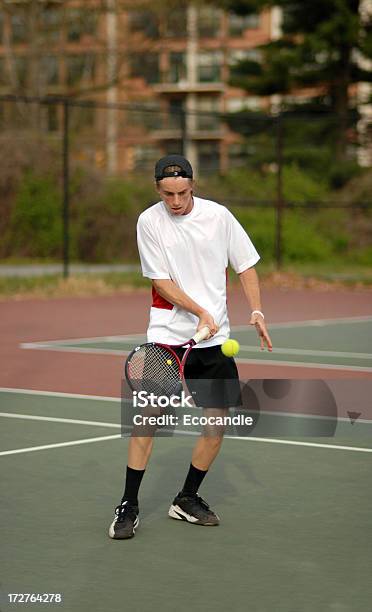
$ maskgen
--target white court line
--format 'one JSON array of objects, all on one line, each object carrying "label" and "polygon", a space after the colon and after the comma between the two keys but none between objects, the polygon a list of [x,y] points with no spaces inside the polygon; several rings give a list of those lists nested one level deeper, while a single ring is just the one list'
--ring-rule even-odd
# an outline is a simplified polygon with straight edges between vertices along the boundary
[{"label": "white court line", "polygon": [[[135,342],[139,339],[147,337],[145,333],[138,333],[127,335],[118,335],[91,337],[76,338],[56,340],[47,340],[24,343],[20,345],[23,348],[34,348],[38,345],[43,348],[55,344],[60,345],[74,343],[90,343],[96,341],[109,341],[113,342],[120,341]],[[269,324],[270,329],[276,328],[280,328],[310,326],[319,326],[343,323],[354,323],[372,321],[372,315],[338,318],[330,319],[321,319],[273,323]],[[239,325],[230,327],[232,331],[243,331],[251,329],[253,327],[247,324],[245,325]]]},{"label": "white court line", "polygon": [[123,340],[131,340],[135,341],[139,338],[146,337],[146,334],[142,333],[123,335],[100,336],[96,337],[90,337],[63,339],[45,340],[38,342],[32,342],[29,344],[52,344],[56,343],[60,344],[79,343],[89,343],[93,341],[109,341],[113,342]]},{"label": "white court line", "polygon": [[[302,355],[317,356],[338,357],[342,358],[347,357],[362,359],[372,359],[372,353],[364,353],[344,352],[321,350],[300,349],[294,348],[274,348],[273,351],[277,354],[285,354]],[[260,346],[252,345],[240,345],[240,350],[246,350],[252,352],[261,352]]]},{"label": "white court line", "polygon": [[[72,419],[61,417],[55,417],[34,415],[15,413],[0,412],[0,417],[9,418],[54,422],[73,424],[114,428],[119,428],[122,426],[117,423],[85,420],[77,419]],[[317,415],[301,413],[294,413],[278,411],[261,411],[260,416],[269,416],[287,418],[294,418],[314,420],[321,420],[341,422],[350,423],[350,417],[344,417],[321,415]],[[372,425],[372,420],[357,418],[358,424],[365,424]],[[85,399],[89,399],[89,396],[81,396]]]},{"label": "white court line", "polygon": [[131,352],[132,348],[127,350],[117,349],[104,349],[89,347],[85,348],[81,347],[64,346],[60,346],[51,344],[33,343],[21,343],[19,348],[25,349],[40,350],[44,350],[62,352],[67,352],[97,354],[102,354],[119,356],[123,356],[127,355]]},{"label": "white court line", "polygon": [[17,413],[12,413],[0,412],[0,417],[7,418],[11,418],[27,420],[31,420],[53,422],[65,423],[70,424],[78,424],[92,426],[117,428],[121,428],[121,425],[117,423],[104,422],[94,421],[90,421],[75,419],[52,417],[41,416],[35,415],[29,415]]},{"label": "white court line", "polygon": [[[243,441],[248,441],[297,446],[320,448],[331,450],[337,450],[353,452],[372,453],[372,448],[353,447],[337,445],[295,441],[266,438],[229,436],[225,436],[227,439]],[[105,436],[76,440],[75,441],[52,444],[33,447],[29,447],[7,451],[1,451],[0,456],[11,455],[50,449],[77,445],[97,442],[122,438],[122,434],[115,434],[117,435]],[[176,434],[199,435],[197,433],[180,430],[176,430]]]},{"label": "white court line", "polygon": [[[100,354],[125,355],[129,353],[131,349],[107,349],[92,347],[80,347],[60,346],[51,344],[31,343],[23,343],[19,346],[24,349],[49,350],[55,351]],[[372,354],[368,353],[339,352],[335,351],[301,349],[291,348],[274,348],[274,353],[279,354],[287,354],[300,355],[336,357],[344,358],[346,357],[362,359],[372,359]],[[260,346],[252,345],[240,345],[240,350],[244,350],[252,352],[261,352]]]},{"label": "white court line", "polygon": [[367,367],[347,365],[343,365],[327,364],[314,362],[314,363],[294,361],[262,359],[242,359],[238,357],[234,359],[238,364],[249,365],[274,366],[280,367],[285,366],[314,369],[327,370],[340,370],[361,372],[365,372],[369,373],[372,372],[372,367]]},{"label": "white court line", "polygon": [[[269,323],[269,329],[278,328],[299,327],[303,327],[312,326],[319,327],[327,325],[332,325],[352,323],[360,323],[372,321],[372,315],[365,315],[367,316],[351,317],[344,317],[328,319],[322,319],[306,320],[289,322]],[[252,328],[252,325],[242,325],[232,326],[231,331],[244,331]]]},{"label": "white court line", "polygon": [[104,396],[88,395],[72,393],[60,392],[47,391],[41,390],[34,390],[19,388],[12,388],[0,387],[0,392],[7,393],[11,393],[31,395],[36,395],[56,397],[65,398],[82,399],[91,400],[108,401],[117,403],[121,402],[121,398],[116,397]]},{"label": "white court line", "polygon": [[[262,359],[246,359],[237,357],[235,359],[237,363],[246,364],[281,366],[301,367],[321,369],[342,370],[364,372],[371,372],[372,368],[359,366],[330,364],[301,362],[295,362],[282,360]],[[88,348],[66,347],[59,346],[36,344],[29,343],[27,344],[20,344],[21,348],[37,350],[44,350],[60,352],[69,352],[85,354],[102,354],[120,357],[126,356],[130,353],[131,349],[125,350],[117,350]],[[284,355],[290,352],[283,349]],[[257,352],[260,352],[260,348],[256,346]],[[279,349],[274,349],[274,352],[279,352]]]},{"label": "white court line", "polygon": [[[342,450],[346,451],[371,453],[372,449],[359,447],[354,447],[289,440],[283,440],[267,438],[232,436],[224,436],[228,439],[244,441],[250,441],[308,447],[321,448],[332,450]],[[97,426],[106,427],[122,427],[118,424],[68,419],[52,417],[42,417],[35,415],[22,415],[15,413],[0,413],[0,416],[15,418],[73,423]],[[107,436],[96,438],[91,438],[70,442],[54,444],[0,452],[0,456],[47,449],[80,444],[104,440],[122,438],[121,434],[111,436]],[[82,399],[102,399],[96,396],[81,396],[70,394],[31,391],[32,394],[39,394],[43,395],[75,397]],[[183,430],[176,430],[176,434],[191,435],[199,435],[198,432],[187,431]],[[20,392],[16,389],[12,389],[0,388],[0,392],[3,391]],[[119,399],[109,398],[110,399],[119,402]]]},{"label": "white court line", "polygon": [[244,437],[240,437],[226,436],[226,438],[248,441],[252,441],[259,442],[300,446],[320,448],[335,450],[339,450],[359,452],[372,453],[372,448],[354,447],[345,446],[337,445],[331,445],[318,443],[287,440],[275,439],[268,438]]},{"label": "white court line", "polygon": [[122,437],[121,434],[116,434],[114,435],[83,439],[60,443],[24,448],[11,450],[7,451],[1,451],[0,456],[2,456],[32,452],[42,450],[46,450],[54,448],[66,447],[71,446],[83,444],[93,443],[108,440],[117,439]]}]

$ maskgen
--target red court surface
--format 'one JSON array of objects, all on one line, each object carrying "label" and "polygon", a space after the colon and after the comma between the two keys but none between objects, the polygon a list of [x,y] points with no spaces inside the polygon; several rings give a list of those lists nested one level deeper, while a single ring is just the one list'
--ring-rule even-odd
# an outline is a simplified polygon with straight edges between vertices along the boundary
[{"label": "red court surface", "polygon": [[[0,387],[6,387],[120,397],[120,386],[123,364],[123,356],[53,352],[21,349],[20,343],[76,338],[142,333],[146,331],[150,301],[150,290],[141,290],[115,296],[91,298],[35,299],[0,301],[1,351]],[[268,326],[272,323],[367,316],[372,314],[372,293],[367,290],[340,290],[322,291],[291,289],[275,289],[262,289],[262,300]],[[372,378],[372,374],[368,372],[348,371],[335,369],[331,372],[315,366],[306,368],[277,365],[252,365],[239,365],[241,378]],[[249,323],[249,309],[241,288],[230,289],[228,302],[231,326]]]}]

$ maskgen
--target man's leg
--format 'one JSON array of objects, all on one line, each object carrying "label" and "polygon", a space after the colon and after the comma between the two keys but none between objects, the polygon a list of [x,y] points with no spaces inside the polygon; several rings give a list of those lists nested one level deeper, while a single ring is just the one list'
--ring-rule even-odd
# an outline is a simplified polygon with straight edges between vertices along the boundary
[{"label": "man's leg", "polygon": [[[203,433],[198,439],[193,450],[192,459],[185,482],[181,491],[174,500],[169,512],[170,517],[198,524],[207,525],[219,525],[219,518],[214,512],[210,510],[208,504],[196,494],[208,470],[221,448],[225,426],[206,425],[203,429]],[[221,409],[205,409],[202,416],[213,417],[224,417],[229,411]]]},{"label": "man's leg", "polygon": [[138,512],[138,493],[143,476],[152,451],[154,438],[153,435],[143,436],[136,435],[136,430],[134,429],[129,441],[128,456],[128,462],[126,472],[125,489],[120,503],[115,510],[115,517],[109,529],[109,536],[114,539],[127,539],[133,537],[136,529],[139,523]]}]

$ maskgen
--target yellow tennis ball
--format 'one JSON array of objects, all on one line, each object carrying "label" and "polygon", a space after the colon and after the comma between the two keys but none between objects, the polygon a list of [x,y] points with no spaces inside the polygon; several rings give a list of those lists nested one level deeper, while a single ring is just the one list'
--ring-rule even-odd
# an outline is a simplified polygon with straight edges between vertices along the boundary
[{"label": "yellow tennis ball", "polygon": [[228,357],[232,357],[236,355],[239,351],[240,350],[240,346],[237,340],[233,339],[228,339],[222,344],[221,349],[224,355]]},{"label": "yellow tennis ball", "polygon": [[167,365],[172,365],[172,361],[173,360],[169,359],[166,361]]}]

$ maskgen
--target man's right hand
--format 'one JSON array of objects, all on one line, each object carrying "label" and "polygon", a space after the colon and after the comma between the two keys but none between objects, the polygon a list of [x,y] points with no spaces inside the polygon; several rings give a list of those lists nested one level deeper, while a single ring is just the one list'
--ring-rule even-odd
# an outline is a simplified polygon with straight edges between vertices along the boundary
[{"label": "man's right hand", "polygon": [[219,328],[219,327],[214,320],[211,314],[207,311],[204,311],[200,314],[199,318],[199,322],[197,328],[197,332],[201,329],[206,326],[210,329],[210,333],[207,339],[209,339],[214,336],[217,332]]}]

